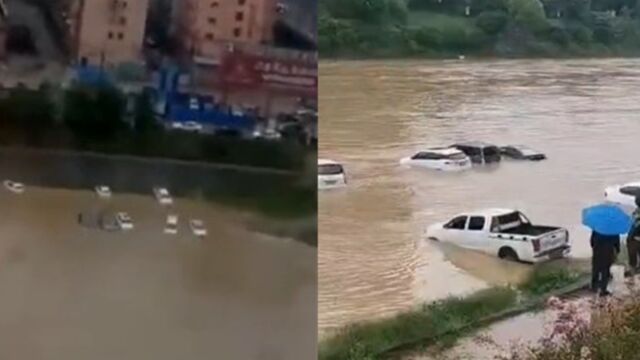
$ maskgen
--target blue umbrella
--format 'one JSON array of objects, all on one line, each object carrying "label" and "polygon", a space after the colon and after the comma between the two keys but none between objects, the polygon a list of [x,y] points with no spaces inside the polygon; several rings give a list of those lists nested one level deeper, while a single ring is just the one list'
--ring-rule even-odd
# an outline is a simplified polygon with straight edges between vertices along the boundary
[{"label": "blue umbrella", "polygon": [[632,224],[632,219],[625,211],[616,205],[608,204],[600,204],[582,210],[582,224],[603,235],[619,235],[628,233]]}]

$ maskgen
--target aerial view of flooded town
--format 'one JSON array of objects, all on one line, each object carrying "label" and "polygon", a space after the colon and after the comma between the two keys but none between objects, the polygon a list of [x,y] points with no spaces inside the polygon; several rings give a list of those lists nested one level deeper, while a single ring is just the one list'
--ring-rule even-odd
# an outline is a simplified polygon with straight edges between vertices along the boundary
[{"label": "aerial view of flooded town", "polygon": [[[622,30],[623,24],[636,24],[640,14],[634,2],[596,1],[371,1],[368,9],[354,1],[337,2],[320,0],[320,102],[321,116],[318,179],[319,286],[318,311],[320,359],[505,359],[517,360],[584,359],[637,359],[638,341],[624,336],[638,333],[639,312],[632,244],[640,192],[638,151],[640,88],[640,39]],[[621,228],[612,230],[614,214]],[[598,211],[608,212],[599,219],[592,217]],[[584,31],[582,40],[573,25]]]},{"label": "aerial view of flooded town", "polygon": [[317,257],[316,218],[317,70],[316,5],[305,1],[245,0],[222,1],[182,0],[0,0],[0,277],[0,335],[0,359],[308,359],[316,356]]}]

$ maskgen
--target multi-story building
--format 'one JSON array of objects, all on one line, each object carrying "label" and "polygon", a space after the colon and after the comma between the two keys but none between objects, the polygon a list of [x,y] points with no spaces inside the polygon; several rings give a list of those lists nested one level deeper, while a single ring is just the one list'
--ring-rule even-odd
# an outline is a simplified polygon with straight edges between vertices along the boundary
[{"label": "multi-story building", "polygon": [[149,4],[149,0],[76,0],[71,9],[70,24],[73,52],[77,61],[98,65],[106,65],[130,62],[137,62],[141,60],[145,34],[145,26]]},{"label": "multi-story building", "polygon": [[6,56],[6,40],[8,29],[7,20],[8,12],[4,0],[0,0],[0,60]]},{"label": "multi-story building", "polygon": [[185,51],[198,58],[207,59],[214,63],[219,61],[229,43],[257,44],[266,44],[272,41],[273,33],[273,25],[277,18],[276,0],[174,0],[174,34],[181,43]]}]

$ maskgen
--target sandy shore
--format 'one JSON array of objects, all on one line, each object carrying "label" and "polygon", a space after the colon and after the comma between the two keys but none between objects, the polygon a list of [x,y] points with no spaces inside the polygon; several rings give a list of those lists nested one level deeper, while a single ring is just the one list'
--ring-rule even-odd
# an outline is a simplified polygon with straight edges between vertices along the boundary
[{"label": "sandy shore", "polygon": [[[166,211],[150,196],[116,195],[109,201],[98,200],[92,192],[29,188],[19,196],[0,189],[0,359],[84,360],[141,359],[308,359],[316,356],[316,250],[302,243],[244,231],[235,214],[205,203],[178,199],[174,209],[182,218],[201,218],[207,226],[210,235],[200,242],[192,236],[183,221],[178,236],[164,235],[162,231]],[[130,232],[105,232],[77,225],[78,212],[96,207],[128,211],[137,226]]]}]

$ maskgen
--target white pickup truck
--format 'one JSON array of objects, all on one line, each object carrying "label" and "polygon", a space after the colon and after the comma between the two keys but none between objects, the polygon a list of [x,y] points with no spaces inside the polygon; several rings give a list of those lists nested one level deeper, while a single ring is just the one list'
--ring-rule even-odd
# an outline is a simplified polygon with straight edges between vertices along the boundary
[{"label": "white pickup truck", "polygon": [[533,263],[540,262],[546,260],[565,257],[570,252],[569,233],[565,228],[533,225],[526,216],[517,210],[501,209],[488,209],[480,211],[461,214],[446,223],[439,223],[428,227],[426,235],[428,239],[432,240],[452,243],[458,246],[498,256],[503,259]]}]

